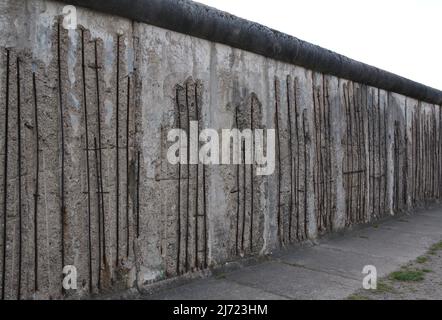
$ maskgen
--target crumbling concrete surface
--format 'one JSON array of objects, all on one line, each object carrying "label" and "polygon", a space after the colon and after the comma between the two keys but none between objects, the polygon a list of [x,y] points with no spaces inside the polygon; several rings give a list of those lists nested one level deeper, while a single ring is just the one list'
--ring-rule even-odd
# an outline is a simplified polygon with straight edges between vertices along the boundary
[{"label": "crumbling concrete surface", "polygon": [[[35,0],[0,0],[0,7],[0,178],[0,286],[2,299],[49,299],[78,298],[128,288],[142,289],[145,285],[222,265],[243,257],[263,256],[291,244],[314,240],[319,236],[407,211],[417,206],[440,199],[442,195],[442,114],[439,106],[394,93],[278,61],[249,52],[153,26],[77,7],[78,28],[67,30],[63,27],[62,2]],[[274,175],[258,176],[254,165],[171,165],[166,157],[169,146],[166,133],[173,128],[189,129],[189,121],[199,120],[199,129],[276,129],[276,163]],[[64,266],[75,266],[77,273],[77,290],[62,289]]]}]

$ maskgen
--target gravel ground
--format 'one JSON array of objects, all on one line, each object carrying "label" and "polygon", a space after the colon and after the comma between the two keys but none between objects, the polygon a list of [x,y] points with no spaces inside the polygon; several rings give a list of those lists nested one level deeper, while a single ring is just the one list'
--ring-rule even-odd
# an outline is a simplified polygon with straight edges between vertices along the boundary
[{"label": "gravel ground", "polygon": [[442,300],[442,242],[433,245],[426,254],[407,264],[383,279],[378,279],[377,290],[360,290],[348,297],[351,300]]}]

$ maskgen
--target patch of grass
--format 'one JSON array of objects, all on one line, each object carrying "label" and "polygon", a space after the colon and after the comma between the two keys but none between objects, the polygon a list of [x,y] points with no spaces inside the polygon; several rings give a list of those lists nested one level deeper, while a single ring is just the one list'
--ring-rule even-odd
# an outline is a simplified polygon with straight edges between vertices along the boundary
[{"label": "patch of grass", "polygon": [[353,294],[351,295],[346,299],[351,300],[370,300],[370,298],[369,297],[358,294]]},{"label": "patch of grass", "polygon": [[427,262],[428,261],[428,257],[424,256],[421,256],[417,258],[416,261],[421,264],[423,264]]},{"label": "patch of grass", "polygon": [[403,265],[400,267],[402,270],[410,270],[408,269],[412,268],[412,263],[407,263],[409,264]]},{"label": "patch of grass", "polygon": [[394,293],[395,291],[395,289],[390,285],[382,281],[379,281],[377,284],[377,289],[374,291],[377,293]]},{"label": "patch of grass", "polygon": [[420,270],[400,270],[402,271],[398,271],[391,273],[390,278],[393,280],[407,282],[416,282],[423,281],[424,279],[424,271]]},{"label": "patch of grass", "polygon": [[413,293],[419,292],[418,291],[418,290],[412,287],[408,288],[408,290]]},{"label": "patch of grass", "polygon": [[442,250],[442,241],[440,242],[439,242],[435,244],[430,247],[429,252],[430,254],[435,255],[437,252]]},{"label": "patch of grass", "polygon": [[379,229],[379,225],[377,224],[376,224],[372,226],[374,227],[373,228],[377,229],[378,227]]},{"label": "patch of grass", "polygon": [[432,270],[428,269],[422,269],[421,271],[425,273],[429,273],[434,272]]}]

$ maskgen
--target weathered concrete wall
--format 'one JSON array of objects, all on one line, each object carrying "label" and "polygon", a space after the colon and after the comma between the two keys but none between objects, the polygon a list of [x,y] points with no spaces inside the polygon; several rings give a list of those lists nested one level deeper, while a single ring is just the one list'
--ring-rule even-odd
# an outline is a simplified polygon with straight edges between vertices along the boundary
[{"label": "weathered concrete wall", "polygon": [[[287,245],[315,239],[321,235],[402,212],[442,197],[442,116],[440,106],[297,66],[231,47],[153,26],[78,8],[79,29],[67,31],[59,24],[63,4],[50,1],[1,0],[0,5],[0,144],[4,150],[0,157],[0,201],[1,213],[0,262],[2,298],[61,298],[67,295],[79,296],[136,286],[216,266],[245,256],[264,255]],[[180,127],[187,130],[189,120],[199,120],[200,129],[259,128],[277,128],[276,172],[269,176],[257,176],[253,165],[170,165],[167,160],[167,130]],[[78,271],[78,291],[62,292],[62,270],[64,265],[75,265]]]}]

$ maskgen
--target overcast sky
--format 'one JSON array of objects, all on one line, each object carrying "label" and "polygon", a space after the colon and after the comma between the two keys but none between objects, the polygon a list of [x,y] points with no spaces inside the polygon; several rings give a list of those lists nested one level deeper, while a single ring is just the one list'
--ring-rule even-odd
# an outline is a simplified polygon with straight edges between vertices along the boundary
[{"label": "overcast sky", "polygon": [[442,0],[302,0],[198,0],[198,1],[247,19],[258,22],[274,29],[281,31],[355,59],[395,73],[422,83],[442,90]]}]

